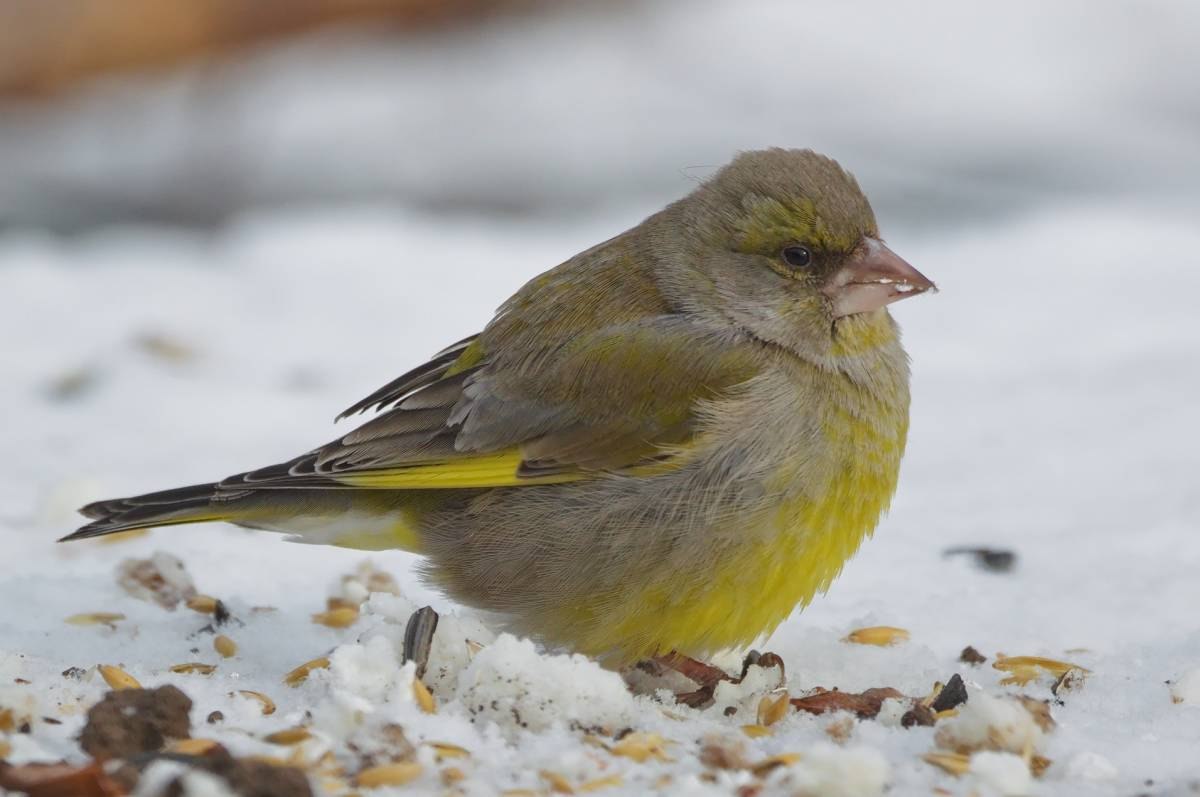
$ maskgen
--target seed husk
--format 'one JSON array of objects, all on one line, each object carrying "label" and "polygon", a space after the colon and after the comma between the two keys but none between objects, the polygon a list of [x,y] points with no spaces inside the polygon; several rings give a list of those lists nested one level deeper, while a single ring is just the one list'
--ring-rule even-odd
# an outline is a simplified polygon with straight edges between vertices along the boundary
[{"label": "seed husk", "polygon": [[760,700],[757,711],[757,724],[769,727],[780,721],[788,714],[790,707],[790,696],[786,691],[777,697],[765,696]]},{"label": "seed husk", "polygon": [[419,764],[414,762],[399,762],[367,768],[361,771],[355,776],[355,784],[360,787],[367,788],[374,788],[386,786],[397,786],[406,784],[414,780],[421,775],[423,767]]},{"label": "seed husk", "polygon": [[264,716],[273,714],[276,710],[276,706],[273,700],[266,695],[260,692],[248,690],[238,690],[236,694],[255,700],[261,704],[261,711]]},{"label": "seed husk", "polygon": [[742,733],[751,738],[759,738],[772,735],[773,731],[769,727],[758,724],[750,724],[741,726]]},{"label": "seed husk", "polygon": [[614,755],[625,757],[640,763],[653,759],[659,761],[667,762],[672,760],[666,753],[667,740],[655,733],[633,732],[625,736],[610,748],[610,752]]},{"label": "seed husk", "polygon": [[966,774],[970,768],[970,756],[964,754],[948,752],[934,752],[922,756],[922,760],[956,777]]},{"label": "seed husk", "polygon": [[98,670],[104,680],[112,690],[133,689],[140,689],[141,685],[134,677],[122,669],[113,665],[99,665]]},{"label": "seed husk", "polygon": [[359,618],[359,611],[357,607],[344,606],[336,608],[320,613],[312,615],[312,622],[322,625],[332,628],[345,628],[354,624]]},{"label": "seed husk", "polygon": [[575,790],[568,779],[560,773],[547,770],[541,770],[538,775],[547,782],[551,792],[559,794],[574,794]]},{"label": "seed husk", "polygon": [[412,684],[412,688],[415,700],[420,708],[424,713],[431,714],[436,713],[436,703],[431,693],[422,681],[418,678],[414,678]]},{"label": "seed husk", "polygon": [[798,753],[785,753],[770,757],[750,767],[750,771],[757,777],[764,777],[772,771],[780,767],[791,766],[800,761],[803,757]]},{"label": "seed husk", "polygon": [[169,668],[171,672],[182,674],[188,674],[211,675],[218,668],[214,665],[198,662],[188,662],[174,665]]},{"label": "seed husk", "polygon": [[285,684],[294,687],[298,686],[306,680],[312,671],[319,669],[327,669],[330,665],[329,657],[321,657],[307,662],[294,669],[285,675],[284,680]]},{"label": "seed husk", "polygon": [[118,622],[126,619],[125,615],[120,613],[104,612],[94,612],[92,613],[84,613],[72,615],[65,619],[66,623],[77,626],[106,625],[112,628]]},{"label": "seed husk", "polygon": [[886,626],[878,626],[858,629],[850,632],[842,641],[850,643],[877,646],[889,646],[901,643],[910,639],[910,633],[905,629]]},{"label": "seed husk", "polygon": [[615,774],[585,782],[578,787],[578,791],[587,793],[597,791],[608,788],[619,787],[623,784],[623,780],[620,775]]},{"label": "seed husk", "polygon": [[264,741],[274,744],[283,745],[292,745],[297,744],[311,738],[312,734],[307,728],[301,727],[295,727],[274,732],[264,737]]}]

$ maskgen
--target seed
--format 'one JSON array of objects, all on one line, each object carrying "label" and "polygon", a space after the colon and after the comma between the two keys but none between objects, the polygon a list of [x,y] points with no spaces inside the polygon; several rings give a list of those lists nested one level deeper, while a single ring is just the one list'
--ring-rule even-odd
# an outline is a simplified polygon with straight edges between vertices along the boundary
[{"label": "seed", "polygon": [[962,776],[970,770],[970,757],[964,754],[943,752],[935,752],[923,755],[922,760],[954,776]]},{"label": "seed", "polygon": [[191,597],[187,600],[185,605],[190,609],[199,613],[208,614],[212,614],[216,611],[218,600],[214,597],[202,594],[198,594]]},{"label": "seed", "polygon": [[91,613],[76,614],[69,617],[64,620],[69,624],[79,626],[86,626],[103,624],[113,628],[117,622],[127,619],[125,615],[120,613],[99,612]]},{"label": "seed", "polygon": [[182,674],[191,674],[210,675],[218,668],[214,665],[196,662],[191,662],[174,665],[169,668],[171,672]]},{"label": "seed", "polygon": [[236,655],[237,651],[237,645],[230,637],[223,635],[219,635],[214,638],[214,648],[223,658],[230,658]]},{"label": "seed", "polygon": [[306,680],[311,672],[318,669],[325,669],[329,667],[330,663],[328,657],[320,657],[303,664],[289,672],[284,678],[284,683],[295,688]]},{"label": "seed", "polygon": [[339,607],[320,613],[312,615],[312,622],[334,628],[346,628],[358,620],[359,614],[357,607]]},{"label": "seed", "polygon": [[415,700],[422,711],[428,714],[436,713],[436,705],[432,695],[421,680],[414,678],[412,684],[412,688]]},{"label": "seed", "polygon": [[769,696],[764,696],[760,701],[757,712],[757,720],[759,725],[770,727],[784,718],[787,714],[790,707],[789,694],[785,691],[779,697],[774,699]]},{"label": "seed", "polygon": [[443,785],[450,786],[465,779],[466,775],[462,770],[456,767],[448,767],[442,770],[441,775]]},{"label": "seed", "polygon": [[578,791],[583,792],[591,792],[613,787],[619,787],[624,783],[620,775],[611,775],[583,783],[578,787]]},{"label": "seed", "polygon": [[0,763],[11,753],[11,746],[8,741],[0,740]]},{"label": "seed", "polygon": [[1084,676],[1089,675],[1091,671],[1070,663],[1042,657],[1018,656],[1013,657],[998,655],[992,668],[1011,673],[1000,681],[1001,685],[1026,684],[1036,679],[1044,671],[1059,679],[1072,670],[1078,671],[1077,679],[1081,680]]},{"label": "seed", "polygon": [[256,691],[246,690],[238,690],[237,694],[258,701],[261,705],[261,711],[264,716],[273,714],[276,710],[276,705],[269,697],[262,693]]},{"label": "seed", "polygon": [[742,733],[751,738],[759,738],[772,735],[772,731],[770,728],[759,724],[750,724],[741,726]]},{"label": "seed", "polygon": [[750,767],[751,772],[756,776],[762,778],[772,771],[780,767],[790,766],[800,761],[802,757],[799,753],[786,753],[770,757]]},{"label": "seed", "polygon": [[672,761],[670,757],[666,755],[665,748],[668,742],[658,734],[635,732],[627,735],[610,748],[610,752],[615,755],[629,758],[639,763],[644,762],[652,758],[659,761]]},{"label": "seed", "polygon": [[128,689],[140,689],[141,685],[135,678],[120,668],[112,665],[99,665],[98,669],[101,675],[110,688],[115,690]]},{"label": "seed", "polygon": [[880,646],[890,646],[906,641],[910,638],[910,633],[906,629],[884,626],[857,629],[853,631],[841,641],[857,644]]},{"label": "seed", "polygon": [[439,762],[445,759],[470,757],[470,752],[466,749],[460,746],[454,744],[442,742],[428,742],[428,746],[435,750]]},{"label": "seed", "polygon": [[278,731],[264,737],[264,741],[274,744],[283,745],[292,745],[297,744],[311,738],[311,732],[306,728],[298,727]]},{"label": "seed", "polygon": [[199,738],[192,738],[178,740],[172,743],[168,748],[168,752],[183,755],[201,756],[207,754],[220,744],[214,740]]},{"label": "seed", "polygon": [[362,770],[355,778],[355,784],[360,787],[369,788],[404,785],[419,777],[422,772],[422,765],[412,762],[401,762],[377,766]]},{"label": "seed", "polygon": [[561,794],[574,794],[575,791],[567,778],[561,774],[551,771],[543,770],[539,772],[539,776],[547,782],[550,788],[551,792]]}]

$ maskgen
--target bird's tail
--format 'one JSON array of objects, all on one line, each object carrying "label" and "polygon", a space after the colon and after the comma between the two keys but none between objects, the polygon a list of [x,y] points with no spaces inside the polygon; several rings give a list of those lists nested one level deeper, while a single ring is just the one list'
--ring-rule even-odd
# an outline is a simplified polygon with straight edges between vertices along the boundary
[{"label": "bird's tail", "polygon": [[213,521],[226,521],[243,527],[286,533],[300,541],[369,550],[400,549],[419,552],[417,528],[421,514],[443,497],[439,492],[348,488],[336,489],[307,488],[293,489],[252,488],[231,489],[216,482],[91,503],[79,511],[92,521],[61,539],[62,543],[125,531]]},{"label": "bird's tail", "polygon": [[150,493],[133,497],[100,501],[83,506],[79,512],[92,521],[59,541],[64,542],[101,536],[118,532],[162,526],[232,519],[238,495],[219,495],[215,482]]}]

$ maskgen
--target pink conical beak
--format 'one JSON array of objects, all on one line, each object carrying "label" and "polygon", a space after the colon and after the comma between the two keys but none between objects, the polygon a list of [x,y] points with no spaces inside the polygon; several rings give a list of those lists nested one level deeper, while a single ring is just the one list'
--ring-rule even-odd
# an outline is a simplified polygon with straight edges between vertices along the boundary
[{"label": "pink conical beak", "polygon": [[932,290],[936,292],[936,285],[877,239],[868,237],[845,265],[831,276],[823,291],[833,303],[834,319],[878,309],[894,302]]}]

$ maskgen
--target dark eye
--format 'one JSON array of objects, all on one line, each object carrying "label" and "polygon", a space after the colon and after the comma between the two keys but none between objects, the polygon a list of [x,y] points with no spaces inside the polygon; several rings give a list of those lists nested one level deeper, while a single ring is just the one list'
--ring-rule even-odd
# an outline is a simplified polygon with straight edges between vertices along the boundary
[{"label": "dark eye", "polygon": [[801,246],[788,246],[782,250],[782,256],[786,263],[795,268],[802,268],[810,265],[812,258],[812,253],[807,247]]}]

